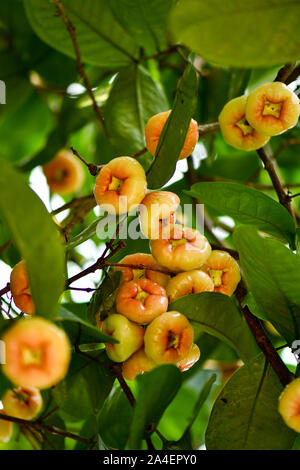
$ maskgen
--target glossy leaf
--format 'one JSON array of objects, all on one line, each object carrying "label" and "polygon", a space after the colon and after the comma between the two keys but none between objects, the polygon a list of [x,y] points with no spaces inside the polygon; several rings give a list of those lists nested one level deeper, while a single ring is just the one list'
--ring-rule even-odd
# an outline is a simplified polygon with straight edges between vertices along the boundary
[{"label": "glossy leaf", "polygon": [[291,449],[297,434],[286,426],[278,412],[278,398],[283,389],[276,374],[262,355],[260,355],[238,370],[221,391],[214,405],[206,433],[206,447],[210,450],[281,450]]},{"label": "glossy leaf", "polygon": [[298,18],[300,14],[300,6],[298,1],[282,0],[231,0],[227,2],[220,0],[185,0],[178,3],[171,16],[170,28],[176,41],[185,45],[205,59],[211,62],[227,66],[246,67],[255,67],[270,66],[300,60],[300,41],[298,31]]},{"label": "glossy leaf", "polygon": [[[108,67],[116,67],[125,66],[136,58],[137,54],[137,47],[132,39],[116,20],[113,15],[106,0],[65,0],[61,0],[66,14],[76,29],[76,35],[79,46],[82,59],[87,63]],[[68,31],[65,24],[62,19],[56,12],[56,8],[54,2],[44,2],[44,0],[25,0],[25,7],[28,18],[35,32],[42,40],[61,52],[71,57],[75,58],[74,48]]]},{"label": "glossy leaf", "polygon": [[238,352],[243,360],[247,361],[253,357],[257,351],[253,338],[244,319],[231,298],[223,294],[217,293],[204,292],[199,294],[191,294],[178,299],[169,305],[169,311],[174,310],[182,313],[189,319],[195,330],[196,339],[202,331],[206,332],[222,340]]},{"label": "glossy leaf", "polygon": [[196,72],[192,65],[188,65],[180,81],[176,94],[172,111],[165,124],[158,143],[154,160],[147,174],[148,186],[152,189],[160,188],[167,183],[175,171],[177,162],[187,134],[191,119],[197,104],[197,96],[198,80]]},{"label": "glossy leaf", "polygon": [[298,287],[300,284],[300,259],[299,255],[295,254],[282,244],[276,240],[261,237],[257,232],[255,228],[250,226],[241,226],[236,229],[234,235],[234,241],[239,253],[241,266],[248,286],[251,291],[255,301],[261,309],[263,313],[271,322],[274,326],[286,339],[290,343],[295,339],[299,339],[300,325],[300,292]]},{"label": "glossy leaf", "polygon": [[197,198],[203,203],[227,215],[232,217],[241,223],[255,225],[261,230],[275,236],[294,244],[295,230],[295,224],[291,216],[283,206],[271,198],[260,191],[237,183],[214,182],[195,183],[187,193],[188,194]]},{"label": "glossy leaf", "polygon": [[0,217],[9,227],[15,243],[26,262],[31,290],[37,314],[46,317],[52,317],[56,309],[58,300],[64,288],[64,252],[57,228],[42,202],[30,188],[22,175],[15,171],[9,164],[2,160],[0,176]]}]

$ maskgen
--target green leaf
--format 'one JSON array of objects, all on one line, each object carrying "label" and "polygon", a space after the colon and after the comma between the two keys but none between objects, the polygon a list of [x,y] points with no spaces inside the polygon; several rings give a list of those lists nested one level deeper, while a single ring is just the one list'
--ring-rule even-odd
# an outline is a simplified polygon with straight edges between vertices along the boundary
[{"label": "green leaf", "polygon": [[133,410],[124,392],[120,387],[114,388],[104,404],[99,416],[99,433],[105,444],[111,448],[118,449],[124,449],[128,438],[130,426],[133,414]]},{"label": "green leaf", "polygon": [[149,118],[158,113],[168,109],[168,104],[165,96],[159,84],[154,81],[146,69],[142,66],[132,65],[119,73],[113,84],[111,92],[104,109],[107,127],[111,141],[118,153],[125,155],[130,155],[140,150],[145,146],[144,135],[144,129]]},{"label": "green leaf", "polygon": [[167,49],[168,47],[166,35],[166,25],[169,11],[176,0],[109,0],[112,11],[119,22],[130,35],[135,39],[136,43],[142,47],[147,55],[154,54],[159,51]]},{"label": "green leaf", "polygon": [[248,286],[251,291],[255,301],[261,309],[264,315],[285,338],[289,344],[295,339],[299,339],[300,325],[300,291],[298,287],[300,284],[300,257],[276,240],[261,237],[257,232],[255,228],[250,226],[239,226],[235,231],[233,236],[235,244],[239,253],[241,266]]},{"label": "green leaf", "polygon": [[80,344],[86,344],[91,343],[102,342],[117,343],[118,341],[114,339],[110,336],[103,333],[96,327],[86,321],[80,317],[69,311],[61,305],[53,321],[63,322],[63,327],[69,335],[73,343]]},{"label": "green leaf", "polygon": [[[66,14],[75,28],[76,32],[77,41],[79,45],[81,56],[84,62],[105,67],[115,67],[126,66],[137,57],[137,47],[132,39],[116,20],[106,0],[61,0]],[[25,10],[32,27],[38,36],[52,47],[69,56],[75,58],[74,48],[69,33],[63,20],[57,13],[55,5],[53,1],[35,0],[25,0]]]},{"label": "green leaf", "polygon": [[247,362],[250,359],[258,352],[252,336],[244,319],[240,313],[232,299],[228,296],[218,293],[205,292],[198,294],[191,294],[178,299],[169,306],[170,311],[174,310],[182,313],[189,319],[195,330],[195,337],[199,337],[199,333],[204,331],[220,339],[236,350],[242,359]]},{"label": "green leaf", "polygon": [[60,240],[59,233],[50,215],[37,195],[30,189],[23,176],[18,173],[6,162],[2,159],[0,177],[0,214],[2,219],[9,227],[15,243],[19,250],[23,259],[25,259],[28,272],[29,282],[37,314],[48,318],[54,315],[60,295],[64,288],[64,279],[65,263],[63,246]]},{"label": "green leaf", "polygon": [[181,373],[177,367],[173,365],[161,365],[144,375],[139,375],[137,378],[138,393],[134,411],[133,419],[131,425],[128,443],[128,449],[135,450],[141,449],[142,443],[142,439],[150,435],[156,427],[165,410],[175,396],[181,385],[182,380]]},{"label": "green leaf", "polygon": [[195,183],[187,193],[191,196],[195,197],[201,201],[201,203],[206,204],[216,210],[220,211],[244,224],[256,225],[261,230],[275,236],[294,244],[295,230],[295,224],[291,216],[283,206],[263,193],[255,189],[236,183],[214,182]]},{"label": "green leaf", "polygon": [[93,221],[90,225],[80,232],[79,234],[75,236],[66,244],[66,248],[68,251],[83,243],[91,238],[95,235],[97,231],[97,227],[101,219],[102,218],[97,218],[97,219]]},{"label": "green leaf", "polygon": [[187,134],[191,119],[197,104],[198,79],[193,65],[188,65],[180,81],[176,94],[172,111],[165,124],[158,143],[154,160],[147,174],[148,187],[152,189],[161,188],[172,176],[176,168],[176,165]]},{"label": "green leaf", "polygon": [[291,450],[297,434],[286,426],[278,412],[278,399],[283,389],[276,374],[261,354],[259,356],[236,372],[222,390],[215,403],[212,411],[206,434],[206,447],[210,450]]},{"label": "green leaf", "polygon": [[87,315],[92,324],[96,324],[96,314],[100,309],[100,319],[105,318],[106,314],[111,310],[114,304],[118,289],[120,285],[122,278],[122,271],[110,271],[106,276],[101,284],[93,294],[87,310]]},{"label": "green leaf", "polygon": [[[53,388],[53,398],[61,410],[73,417],[80,419],[85,419],[91,415],[99,413],[106,398],[110,392],[115,378],[110,374],[108,368],[88,358],[76,355],[73,355],[69,371],[67,377],[61,382]],[[105,353],[98,353],[95,357],[100,361]]]},{"label": "green leaf", "polygon": [[232,0],[228,3],[221,0],[183,0],[177,4],[171,15],[170,28],[175,40],[185,45],[208,61],[226,66],[245,67],[257,67],[270,66],[300,60],[300,40],[298,32],[298,20],[300,13],[300,5],[298,0],[250,0],[246,2],[242,0]]}]

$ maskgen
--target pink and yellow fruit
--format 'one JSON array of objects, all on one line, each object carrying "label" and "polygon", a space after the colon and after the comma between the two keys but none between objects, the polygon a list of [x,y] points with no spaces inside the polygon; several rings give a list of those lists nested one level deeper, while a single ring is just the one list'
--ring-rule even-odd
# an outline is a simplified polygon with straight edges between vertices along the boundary
[{"label": "pink and yellow fruit", "polygon": [[246,118],[250,125],[254,127],[259,132],[268,136],[278,135],[296,125],[300,114],[300,104],[298,96],[287,87],[284,83],[278,82],[270,82],[262,85],[257,88],[248,96],[246,106]]},{"label": "pink and yellow fruit", "polygon": [[192,345],[186,357],[177,363],[177,367],[183,372],[188,370],[199,360],[200,356],[200,351],[199,347],[195,344],[192,344]]},{"label": "pink and yellow fruit", "polygon": [[135,380],[137,375],[142,374],[151,370],[156,366],[156,363],[146,355],[144,349],[140,349],[140,350],[136,352],[128,359],[123,363],[122,369],[122,373],[123,377],[127,380]]},{"label": "pink and yellow fruit", "polygon": [[255,128],[250,125],[246,118],[246,106],[247,96],[240,96],[229,101],[222,110],[219,116],[220,129],[224,139],[228,144],[237,149],[248,151],[256,150],[264,145],[269,141],[269,137],[261,133]]},{"label": "pink and yellow fruit", "polygon": [[214,291],[214,284],[212,280],[209,275],[204,272],[200,270],[194,270],[192,271],[182,272],[171,278],[166,288],[166,291],[170,302],[172,302],[178,298],[191,294],[195,293],[208,292]]},{"label": "pink and yellow fruit", "polygon": [[6,347],[6,362],[2,367],[3,372],[13,383],[22,387],[36,387],[40,389],[44,389],[54,385],[64,378],[67,372],[71,355],[71,347],[67,336],[64,331],[53,323],[43,318],[35,317],[34,318],[18,320],[14,325],[5,332],[2,339]]},{"label": "pink and yellow fruit", "polygon": [[116,308],[118,312],[126,317],[130,320],[140,324],[145,324],[149,323],[158,316],[167,311],[168,305],[168,301],[165,289],[163,287],[147,278],[139,279],[122,284],[118,292],[116,299]]},{"label": "pink and yellow fruit", "polygon": [[10,277],[10,287],[12,296],[15,304],[20,310],[29,315],[34,314],[34,310],[35,310],[29,286],[28,277],[25,265],[25,261],[23,260],[13,267]]},{"label": "pink and yellow fruit", "polygon": [[193,343],[194,335],[193,328],[186,317],[180,313],[175,311],[169,311],[156,318],[147,326],[144,339],[145,349],[145,354],[157,364],[164,363],[172,363],[176,364],[187,356]]},{"label": "pink and yellow fruit", "polygon": [[131,157],[123,156],[112,160],[102,168],[97,177],[94,189],[95,198],[98,204],[107,212],[113,214],[124,214],[137,207],[145,197],[147,186],[145,171],[138,161]]},{"label": "pink and yellow fruit", "polygon": [[144,333],[144,329],[140,326],[132,322],[122,315],[118,314],[111,314],[102,322],[102,332],[119,341],[119,343],[106,343],[106,349],[108,357],[115,362],[121,362],[125,361],[143,345]]},{"label": "pink and yellow fruit", "polygon": [[152,254],[159,264],[174,272],[185,271],[190,271],[201,267],[206,261],[210,255],[211,251],[210,245],[206,238],[196,230],[186,227],[175,225],[169,232],[166,238],[150,241],[150,246]]},{"label": "pink and yellow fruit", "polygon": [[222,293],[228,295],[232,295],[240,281],[241,277],[239,268],[238,264],[230,254],[224,251],[217,250],[213,250],[210,256],[202,268],[211,278],[214,284],[214,291]]},{"label": "pink and yellow fruit", "polygon": [[176,210],[180,203],[179,197],[174,193],[166,191],[155,191],[146,196],[139,207],[139,218],[141,230],[144,235],[145,236],[150,239],[160,239],[163,231],[166,227],[174,225],[176,216],[175,217]]},{"label": "pink and yellow fruit", "polygon": [[62,195],[66,195],[78,191],[82,186],[84,179],[84,172],[82,165],[72,153],[66,150],[60,150],[52,160],[43,166],[43,172],[46,177],[48,185],[52,193],[56,193]]},{"label": "pink and yellow fruit", "polygon": [[[153,155],[155,155],[160,136],[164,126],[171,112],[171,110],[159,113],[151,117],[148,121],[145,128],[145,136],[146,146],[149,152]],[[199,134],[198,127],[198,123],[193,119],[192,119],[188,130],[184,144],[179,155],[179,159],[187,158],[193,151],[198,140]]]},{"label": "pink and yellow fruit", "polygon": [[42,407],[43,401],[40,392],[37,388],[33,387],[19,387],[12,390],[7,390],[1,400],[3,404],[4,410],[8,415],[22,419],[30,420],[36,416],[40,411]]},{"label": "pink and yellow fruit", "polygon": [[[162,272],[151,270],[127,267],[118,267],[113,268],[116,270],[121,270],[123,274],[122,283],[143,278],[151,279],[150,280],[157,283],[163,287],[165,287],[169,280],[170,276]],[[139,265],[160,270],[163,271],[164,269],[157,264],[151,254],[141,253],[138,253],[125,256],[119,263],[122,264],[134,265],[138,266]]]},{"label": "pink and yellow fruit", "polygon": [[1,419],[1,414],[2,416],[6,414],[4,411],[5,410],[0,410],[0,442],[3,443],[8,443],[11,438],[13,434],[13,423],[9,421]]},{"label": "pink and yellow fruit", "polygon": [[288,427],[289,427],[298,433],[300,433],[300,378],[296,378],[296,379],[289,383],[285,388],[281,394],[279,398],[279,412]]}]

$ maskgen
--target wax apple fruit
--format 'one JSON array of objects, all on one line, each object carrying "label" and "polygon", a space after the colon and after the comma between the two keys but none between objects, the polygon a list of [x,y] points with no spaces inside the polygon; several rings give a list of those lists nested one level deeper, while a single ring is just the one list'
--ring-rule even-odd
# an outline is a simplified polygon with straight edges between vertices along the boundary
[{"label": "wax apple fruit", "polygon": [[[157,146],[159,141],[160,135],[167,120],[171,112],[171,110],[159,113],[151,117],[148,121],[145,128],[145,136],[146,146],[149,152],[153,155],[155,155]],[[199,135],[197,122],[193,119],[192,119],[188,130],[184,144],[179,156],[179,160],[188,157],[193,151],[198,140]]]},{"label": "wax apple fruit", "polygon": [[33,303],[29,286],[28,277],[25,265],[25,261],[23,260],[14,266],[10,276],[10,286],[11,292],[15,305],[22,311],[27,314],[33,314],[35,309]]},{"label": "wax apple fruit", "polygon": [[296,94],[289,89],[284,83],[278,82],[270,82],[262,85],[257,88],[248,96],[246,106],[246,118],[250,125],[259,132],[268,136],[278,135],[296,125],[300,114],[300,108],[299,99]]},{"label": "wax apple fruit", "polygon": [[297,378],[287,385],[283,391],[279,398],[279,412],[287,425],[298,433],[300,433],[300,378]]},{"label": "wax apple fruit", "polygon": [[217,250],[213,250],[210,256],[207,260],[205,264],[202,268],[211,278],[214,284],[214,291],[222,293],[228,295],[232,295],[241,279],[239,267],[237,263],[232,256],[228,253],[224,251]]},{"label": "wax apple fruit", "polygon": [[135,208],[142,200],[146,193],[147,185],[145,171],[138,161],[131,157],[123,156],[112,160],[102,168],[97,177],[94,189],[94,193],[97,203],[106,211],[112,214],[124,214]]},{"label": "wax apple fruit", "polygon": [[118,314],[111,314],[102,322],[102,331],[106,334],[119,341],[119,344],[110,343],[106,343],[106,349],[108,357],[115,362],[122,362],[129,358],[132,354],[142,347],[144,335],[144,329],[140,326],[128,320],[125,316]]},{"label": "wax apple fruit", "polygon": [[150,241],[150,246],[152,254],[159,264],[174,272],[185,271],[189,271],[201,267],[206,261],[210,255],[211,251],[210,245],[206,238],[196,230],[186,227],[176,225],[168,232],[168,238],[164,238]]},{"label": "wax apple fruit", "polygon": [[[163,287],[165,287],[169,280],[170,276],[161,272],[152,270],[142,269],[137,269],[129,267],[121,267],[119,266],[114,268],[116,270],[121,270],[123,274],[122,283],[142,278],[146,278],[152,281],[157,283]],[[151,254],[141,253],[135,253],[137,254],[127,255],[118,263],[122,264],[135,265],[140,265],[156,269],[163,271],[165,269],[159,266],[155,261]]]},{"label": "wax apple fruit", "polygon": [[53,323],[43,318],[35,317],[26,319],[19,320],[10,328],[5,332],[3,338],[6,348],[6,362],[2,367],[3,372],[13,383],[22,387],[35,387],[42,389],[50,387],[63,379],[67,372],[71,355],[71,347],[67,336],[64,331]]},{"label": "wax apple fruit", "polygon": [[170,311],[161,315],[155,319],[147,326],[144,339],[145,349],[146,355],[156,363],[177,363],[187,356],[193,343],[194,335],[193,328],[186,317],[180,313],[175,311]]},{"label": "wax apple fruit", "polygon": [[209,292],[214,291],[214,284],[212,280],[209,275],[204,272],[200,270],[189,271],[180,273],[169,280],[166,290],[170,303],[180,297],[194,293]]},{"label": "wax apple fruit", "polygon": [[0,442],[5,443],[9,442],[10,438],[11,439],[13,432],[13,423],[9,421],[3,420],[1,420],[1,415],[5,415],[6,413],[5,414],[4,410],[0,410]]},{"label": "wax apple fruit", "polygon": [[146,196],[139,207],[139,220],[142,233],[149,239],[156,239],[161,238],[163,229],[175,223],[175,217],[176,210],[180,203],[179,197],[174,193],[166,191],[155,191]]},{"label": "wax apple fruit", "polygon": [[177,363],[177,367],[183,372],[190,369],[199,359],[200,357],[200,351],[199,347],[195,344],[192,344],[192,345],[186,357],[181,360]]},{"label": "wax apple fruit", "polygon": [[21,419],[30,420],[36,416],[41,410],[43,401],[40,392],[37,388],[33,387],[19,387],[12,390],[7,390],[1,400],[5,411],[8,415],[16,417]]},{"label": "wax apple fruit", "polygon": [[130,320],[140,324],[146,324],[150,322],[159,315],[167,311],[168,305],[168,301],[165,289],[163,287],[149,279],[143,278],[145,279],[139,279],[122,284],[119,289],[116,299],[116,308],[119,313],[125,316]]},{"label": "wax apple fruit", "polygon": [[47,163],[43,167],[43,171],[46,177],[48,185],[52,193],[57,193],[61,195],[66,195],[77,191],[81,188],[84,178],[84,172],[81,164],[73,154],[68,151],[63,149],[57,153],[53,160]]},{"label": "wax apple fruit", "polygon": [[260,133],[257,129],[250,125],[246,118],[246,108],[247,96],[240,96],[229,101],[223,108],[219,116],[220,129],[224,139],[228,144],[237,149],[248,151],[256,150],[264,145],[269,141],[269,137]]},{"label": "wax apple fruit", "polygon": [[123,377],[127,380],[135,380],[136,376],[143,373],[147,372],[153,369],[156,365],[156,363],[146,355],[143,348],[138,351],[134,353],[131,357],[124,362],[122,368],[122,373]]}]

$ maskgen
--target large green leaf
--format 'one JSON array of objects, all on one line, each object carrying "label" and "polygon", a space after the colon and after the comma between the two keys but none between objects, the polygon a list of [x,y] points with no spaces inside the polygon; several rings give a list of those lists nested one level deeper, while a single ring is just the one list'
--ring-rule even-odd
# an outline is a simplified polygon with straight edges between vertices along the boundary
[{"label": "large green leaf", "polygon": [[252,336],[244,319],[231,298],[223,294],[217,293],[204,292],[199,294],[191,294],[178,299],[169,305],[169,310],[174,310],[184,314],[191,322],[195,330],[195,336],[198,337],[200,332],[204,331],[215,336],[228,344],[240,354],[240,356],[244,361],[248,361],[258,352]]},{"label": "large green leaf", "polygon": [[228,1],[220,0],[182,0],[175,8],[171,17],[170,27],[174,37],[177,41],[187,46],[207,60],[221,65],[243,67],[258,67],[275,65],[300,59],[300,39],[298,31],[298,20],[300,13],[300,5],[298,0],[232,0]]},{"label": "large green leaf", "polygon": [[136,43],[144,49],[147,55],[154,54],[159,51],[167,49],[166,26],[169,11],[176,0],[109,0],[112,11],[119,22],[131,35],[135,39]]},{"label": "large green leaf", "polygon": [[149,118],[158,113],[168,109],[168,104],[165,96],[160,86],[151,77],[145,68],[141,66],[133,65],[120,72],[115,80],[109,97],[106,103],[104,111],[108,133],[115,148],[120,154],[127,155],[132,154],[140,150],[145,146],[144,137],[144,129]]},{"label": "large green leaf", "polygon": [[234,233],[234,241],[239,253],[241,266],[247,283],[251,291],[256,302],[261,309],[263,313],[286,339],[290,343],[295,339],[299,339],[300,325],[300,259],[299,255],[295,254],[281,243],[273,239],[264,238],[259,235],[254,227],[248,226],[239,226]]},{"label": "large green leaf", "polygon": [[43,204],[36,194],[31,190],[23,176],[18,173],[6,162],[2,159],[0,175],[0,217],[7,224],[13,237],[14,241],[27,265],[30,286],[37,314],[46,317],[51,317],[55,312],[58,300],[64,288],[64,275],[65,267],[64,252],[57,228]]},{"label": "large green leaf", "polygon": [[176,165],[187,134],[190,123],[192,117],[197,103],[198,78],[193,66],[189,64],[186,68],[178,86],[172,111],[165,124],[158,143],[154,160],[147,174],[148,186],[153,189],[162,187],[172,176],[176,168]]},{"label": "large green leaf", "polygon": [[[107,367],[90,359],[74,354],[71,362],[70,369],[66,378],[53,388],[52,393],[55,401],[62,411],[73,417],[80,419],[85,419],[91,415],[99,413],[106,398],[110,392],[114,381],[114,377],[110,373]],[[94,356],[100,361],[105,357],[103,352]]]},{"label": "large green leaf", "polygon": [[155,428],[165,410],[175,396],[181,385],[182,380],[181,373],[177,367],[173,365],[161,365],[148,373],[137,377],[138,393],[134,411],[133,419],[131,425],[128,443],[128,448],[135,450],[141,449],[142,443],[142,439],[150,435]]},{"label": "large green leaf", "polygon": [[283,389],[277,376],[263,356],[260,355],[248,364],[239,369],[232,377],[222,390],[215,403],[212,411],[206,434],[206,449],[223,450],[291,450],[297,434],[286,426],[278,412],[278,398]]},{"label": "large green leaf", "polygon": [[205,204],[232,217],[241,223],[255,225],[261,230],[275,236],[288,241],[293,245],[294,241],[296,227],[292,218],[283,206],[260,191],[237,183],[214,182],[195,183],[187,193],[188,194],[195,197]]},{"label": "large green leaf", "polygon": [[[76,35],[79,45],[82,58],[84,62],[107,67],[116,67],[125,66],[136,58],[138,49],[133,40],[115,19],[107,1],[105,0],[62,0],[63,6],[68,17],[76,29]],[[62,19],[56,12],[55,2],[51,1],[36,0],[25,0],[25,7],[28,18],[34,30],[40,38],[56,49],[71,57],[75,57],[74,48],[68,31]]]}]

